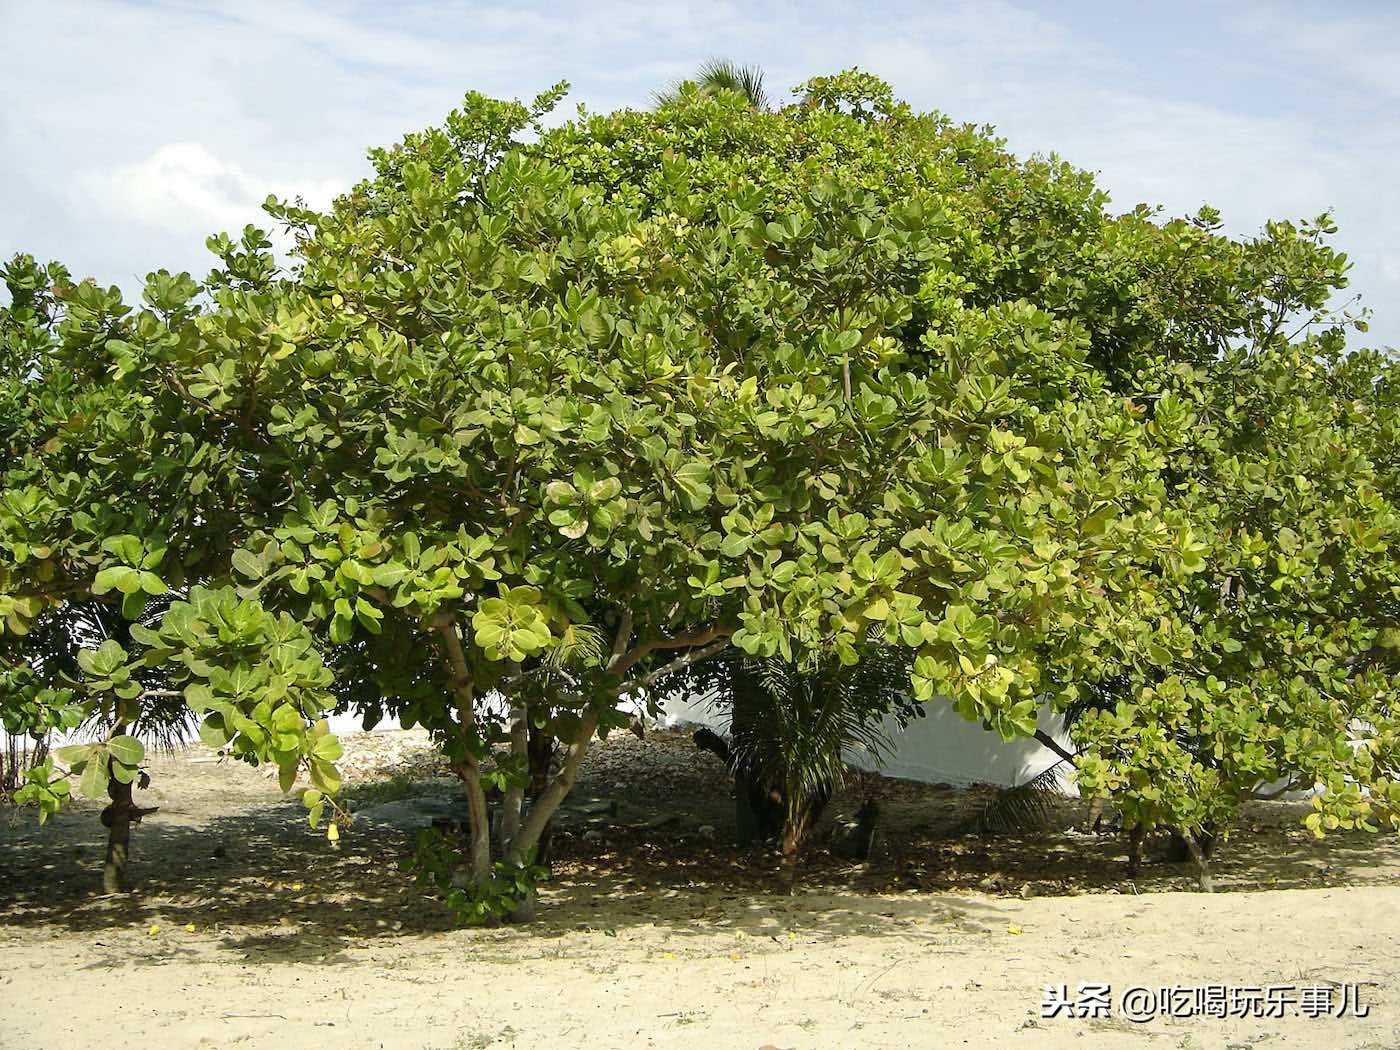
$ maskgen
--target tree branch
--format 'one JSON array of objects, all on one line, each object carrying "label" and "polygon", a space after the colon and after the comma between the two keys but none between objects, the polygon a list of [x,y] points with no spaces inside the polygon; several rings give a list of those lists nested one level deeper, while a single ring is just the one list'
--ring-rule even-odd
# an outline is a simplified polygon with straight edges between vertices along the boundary
[{"label": "tree branch", "polygon": [[690,651],[667,664],[648,673],[640,678],[625,684],[616,691],[619,696],[626,695],[646,687],[658,680],[684,668],[728,647],[730,643],[729,637],[725,636],[705,646]]},{"label": "tree branch", "polygon": [[633,615],[630,607],[625,607],[622,612],[610,658],[607,665],[608,670],[614,670],[623,659],[628,645],[630,644],[633,624]]},{"label": "tree branch", "polygon": [[615,659],[610,664],[610,670],[619,675],[624,674],[652,652],[663,649],[674,649],[704,646],[719,638],[727,638],[734,633],[734,628],[717,625],[672,639],[657,639],[642,643],[624,656]]},{"label": "tree branch", "polygon": [[1048,749],[1059,755],[1061,759],[1074,763],[1076,756],[1067,750],[1043,730],[1037,729],[1033,735],[1035,739]]}]

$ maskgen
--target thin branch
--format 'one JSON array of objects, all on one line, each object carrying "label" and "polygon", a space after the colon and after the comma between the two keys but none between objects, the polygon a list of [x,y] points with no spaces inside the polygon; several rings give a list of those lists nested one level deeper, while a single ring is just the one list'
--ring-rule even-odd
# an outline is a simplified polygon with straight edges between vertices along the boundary
[{"label": "thin branch", "polygon": [[723,626],[714,626],[672,639],[658,639],[642,643],[625,656],[610,664],[610,669],[619,675],[624,674],[652,652],[661,649],[676,649],[703,646],[719,638],[727,638],[734,633],[735,628]]},{"label": "thin branch", "polygon": [[1061,759],[1073,763],[1076,756],[1067,750],[1043,730],[1037,729],[1033,735],[1035,739],[1048,749],[1059,755]]},{"label": "thin branch", "polygon": [[619,696],[627,695],[646,687],[658,680],[684,668],[726,648],[730,643],[729,637],[725,636],[703,647],[692,650],[663,666],[652,671],[638,679],[621,686],[617,691]]}]

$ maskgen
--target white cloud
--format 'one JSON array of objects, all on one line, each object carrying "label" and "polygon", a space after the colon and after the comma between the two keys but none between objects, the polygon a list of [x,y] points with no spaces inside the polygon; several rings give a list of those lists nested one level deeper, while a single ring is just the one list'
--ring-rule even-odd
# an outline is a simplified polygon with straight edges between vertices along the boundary
[{"label": "white cloud", "polygon": [[178,142],[162,145],[143,160],[105,170],[91,169],[78,176],[79,196],[112,215],[172,232],[198,235],[216,230],[239,231],[246,223],[261,221],[260,205],[270,193],[282,198],[301,197],[314,206],[322,206],[349,187],[344,180],[333,177],[281,184],[218,157],[200,142]]}]

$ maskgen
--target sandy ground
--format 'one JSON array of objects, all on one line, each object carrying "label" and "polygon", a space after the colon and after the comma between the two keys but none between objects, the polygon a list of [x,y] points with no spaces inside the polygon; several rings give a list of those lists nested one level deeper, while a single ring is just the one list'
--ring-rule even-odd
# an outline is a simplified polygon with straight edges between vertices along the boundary
[{"label": "sandy ground", "polygon": [[[366,1048],[702,1047],[711,1048],[981,1047],[1400,1048],[1400,854],[1393,839],[1346,835],[1317,846],[1296,828],[1297,807],[1256,807],[1219,862],[1223,893],[1193,894],[1185,867],[1156,863],[1134,884],[1123,879],[1121,837],[1075,833],[1080,808],[1068,805],[1046,832],[991,839],[947,836],[987,795],[867,779],[855,782],[833,807],[848,812],[864,795],[880,796],[887,813],[881,852],[870,865],[848,866],[813,853],[797,894],[784,894],[772,856],[724,845],[731,810],[722,773],[664,737],[610,742],[586,769],[579,793],[626,800],[615,818],[563,837],[538,924],[513,930],[457,930],[394,869],[408,836],[357,822],[333,850],[257,770],[217,763],[198,749],[158,762],[140,804],[163,808],[135,833],[137,892],[121,898],[93,897],[101,841],[93,807],[80,804],[39,830],[27,812],[0,820],[0,1049],[31,1050],[117,1043],[163,1050],[189,1047]],[[1356,985],[1368,1017],[1170,1017],[1135,1023],[1123,1017],[1121,995],[1131,987]],[[382,763],[352,761],[348,794],[363,804],[448,789],[427,753],[400,747]],[[1082,981],[1111,984],[1111,1017],[1040,1017],[1045,984],[1065,984],[1073,1000]],[[385,744],[352,741],[352,756]]]}]

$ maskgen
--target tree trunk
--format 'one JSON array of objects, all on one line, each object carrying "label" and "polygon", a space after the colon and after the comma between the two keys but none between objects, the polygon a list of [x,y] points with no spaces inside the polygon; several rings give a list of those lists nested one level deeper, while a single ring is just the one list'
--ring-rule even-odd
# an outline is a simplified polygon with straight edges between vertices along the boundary
[{"label": "tree trunk", "polygon": [[781,846],[785,889],[788,894],[796,893],[797,877],[797,862],[799,851],[807,830],[806,814],[799,808],[794,812],[790,809],[789,815],[784,825]]},{"label": "tree trunk", "polygon": [[532,922],[537,918],[537,891],[535,885],[530,885],[525,897],[521,899],[507,917],[507,921],[512,924],[522,924]]},{"label": "tree trunk", "polygon": [[[512,864],[523,865],[532,854],[555,813],[574,785],[581,764],[588,750],[598,726],[599,714],[590,710],[583,715],[577,737],[570,745],[562,769],[533,802],[521,825],[520,829],[507,846],[506,859]],[[536,894],[533,887],[509,917],[511,922],[527,922],[534,919],[536,907]]]},{"label": "tree trunk", "polygon": [[476,742],[475,689],[456,624],[449,620],[439,624],[438,629],[442,642],[442,652],[451,675],[451,686],[458,717],[458,731],[462,739],[464,758],[451,767],[463,784],[470,821],[470,846],[469,875],[473,881],[481,882],[490,877],[492,870],[491,832],[485,794],[481,784],[479,760],[474,749]]},{"label": "tree trunk", "polygon": [[109,773],[108,792],[111,802],[104,812],[104,821],[108,826],[108,841],[103,876],[104,892],[110,894],[123,893],[127,888],[127,864],[129,853],[130,831],[132,811],[132,783],[124,783]]},{"label": "tree trunk", "polygon": [[[529,779],[527,798],[533,803],[539,799],[548,785],[555,746],[554,738],[548,730],[529,725],[527,747],[528,755]],[[551,818],[541,833],[536,853],[535,862],[552,872],[553,822]]]},{"label": "tree trunk", "polygon": [[538,843],[545,827],[573,787],[581,764],[588,750],[599,723],[599,713],[589,710],[583,715],[577,737],[570,745],[563,766],[558,774],[545,788],[531,806],[518,833],[511,842],[508,855],[514,863],[523,863],[525,858]]},{"label": "tree trunk", "polygon": [[730,762],[734,780],[736,828],[736,843],[742,847],[766,844],[773,836],[781,834],[781,818],[774,820],[776,807],[764,780],[758,773],[752,747],[754,727],[761,714],[763,685],[749,666],[740,663],[732,668],[730,724],[731,756]]},{"label": "tree trunk", "polygon": [[[535,864],[545,864],[540,848],[550,834],[553,816],[571,790],[597,727],[598,716],[589,714],[584,716],[578,738],[571,744],[562,769],[552,782],[549,777],[549,766],[554,746],[553,739],[543,732],[536,735],[532,729],[527,742],[530,764],[530,789],[531,803],[525,819],[515,833],[506,841],[505,854],[510,863],[523,865],[533,852]],[[513,924],[532,922],[537,916],[537,889],[532,885],[525,896],[507,918]]]},{"label": "tree trunk", "polygon": [[466,764],[464,777],[460,771],[459,776],[463,781],[470,821],[470,871],[474,880],[481,881],[489,878],[492,872],[491,828],[485,793],[481,785],[478,764],[473,760]]},{"label": "tree trunk", "polygon": [[[504,793],[500,821],[500,839],[503,851],[507,845],[519,832],[528,777],[527,771],[520,782],[511,784]],[[509,731],[510,755],[524,762],[528,762],[529,725],[525,708],[522,704],[511,707]]]},{"label": "tree trunk", "polygon": [[1210,869],[1210,859],[1195,833],[1182,828],[1180,832],[1197,867],[1198,886],[1201,892],[1213,892],[1213,881]]}]

